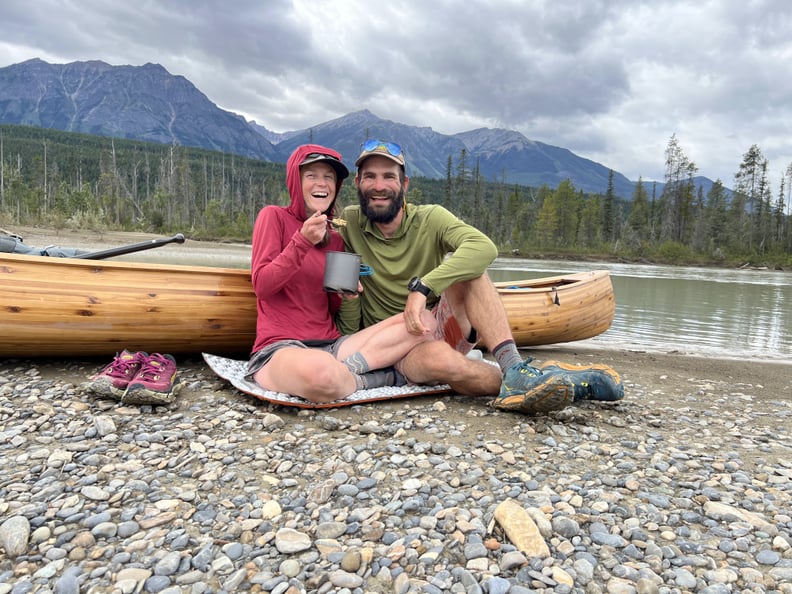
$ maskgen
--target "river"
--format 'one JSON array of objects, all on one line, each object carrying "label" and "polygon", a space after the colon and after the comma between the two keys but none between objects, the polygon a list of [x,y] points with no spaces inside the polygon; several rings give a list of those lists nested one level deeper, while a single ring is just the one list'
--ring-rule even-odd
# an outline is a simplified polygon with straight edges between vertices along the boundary
[{"label": "river", "polygon": [[615,293],[616,313],[611,328],[601,335],[575,344],[607,348],[616,348],[656,352],[680,352],[696,355],[735,358],[755,358],[792,362],[792,274],[763,270],[744,270],[628,264],[554,261],[503,258],[497,260],[491,268],[493,280],[511,280],[606,268],[610,271]]}]

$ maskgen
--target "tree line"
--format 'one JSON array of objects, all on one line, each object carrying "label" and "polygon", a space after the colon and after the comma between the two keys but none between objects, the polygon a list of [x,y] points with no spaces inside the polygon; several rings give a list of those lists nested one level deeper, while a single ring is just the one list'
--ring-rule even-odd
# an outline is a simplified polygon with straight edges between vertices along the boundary
[{"label": "tree line", "polygon": [[[768,163],[757,146],[751,147],[738,167],[732,192],[718,179],[705,196],[693,181],[697,168],[685,155],[675,135],[666,148],[666,175],[662,191],[639,180],[629,201],[613,194],[613,171],[604,193],[584,193],[567,179],[554,188],[509,184],[503,179],[487,180],[463,149],[459,155],[448,155],[445,179],[411,178],[408,202],[441,204],[490,236],[503,252],[539,257],[596,257],[684,264],[698,263],[749,264],[787,268],[792,266],[789,194],[792,184],[792,164],[774,193],[767,178]],[[285,182],[285,165],[184,146],[160,144],[22,126],[4,125],[0,127],[0,222],[3,226],[24,225],[185,233],[189,238],[249,240],[257,212],[267,204],[287,205],[289,200]],[[353,184],[346,182],[339,199],[341,205],[357,202]]]}]

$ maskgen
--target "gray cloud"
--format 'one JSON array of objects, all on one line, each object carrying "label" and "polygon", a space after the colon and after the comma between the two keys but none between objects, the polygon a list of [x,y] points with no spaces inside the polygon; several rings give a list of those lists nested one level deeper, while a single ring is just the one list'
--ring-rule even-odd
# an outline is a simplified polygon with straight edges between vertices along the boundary
[{"label": "gray cloud", "polygon": [[38,56],[51,62],[97,59],[114,64],[160,63],[172,73],[185,76],[218,105],[276,131],[298,129],[365,108],[381,117],[450,133],[486,126],[519,130],[529,138],[561,146],[637,179],[663,179],[664,150],[673,133],[702,175],[730,184],[745,152],[756,143],[770,161],[771,182],[776,184],[792,158],[792,81],[787,74],[792,56],[792,17],[785,0],[758,0],[754,2],[663,0],[648,1],[500,0],[460,2],[411,0],[374,5],[346,0],[315,2],[309,0],[145,1],[134,6],[95,0],[39,0],[35,3],[7,0],[0,7],[5,39],[0,42],[0,67]]}]

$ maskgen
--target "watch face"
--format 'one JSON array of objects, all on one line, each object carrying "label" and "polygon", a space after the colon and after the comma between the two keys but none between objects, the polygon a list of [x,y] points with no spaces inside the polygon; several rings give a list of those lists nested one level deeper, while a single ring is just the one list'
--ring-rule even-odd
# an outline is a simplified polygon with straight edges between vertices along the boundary
[{"label": "watch face", "polygon": [[428,296],[430,289],[424,285],[419,277],[415,277],[408,283],[408,291],[416,291],[421,293],[425,296]]}]

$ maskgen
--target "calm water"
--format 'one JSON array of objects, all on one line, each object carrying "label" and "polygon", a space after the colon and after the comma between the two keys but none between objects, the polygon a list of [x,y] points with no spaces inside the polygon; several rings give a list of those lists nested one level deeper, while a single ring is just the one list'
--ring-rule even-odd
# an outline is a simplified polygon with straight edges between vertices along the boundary
[{"label": "calm water", "polygon": [[600,336],[575,344],[657,352],[676,351],[707,356],[769,359],[792,362],[792,274],[772,271],[734,270],[600,263],[576,263],[536,260],[498,259],[490,271],[494,280],[515,280],[597,269],[608,269],[611,273],[616,302],[616,313],[612,327]]},{"label": "calm water", "polygon": [[[792,362],[792,274],[783,272],[617,264],[610,263],[572,262],[501,258],[489,270],[496,282],[607,268],[611,273],[616,302],[616,315],[611,328],[600,336],[576,343],[582,346],[661,352],[675,351],[706,356],[771,359]],[[183,246],[168,246],[124,257],[141,260],[244,268],[250,266],[250,247],[243,245],[216,245],[189,242]]]}]

